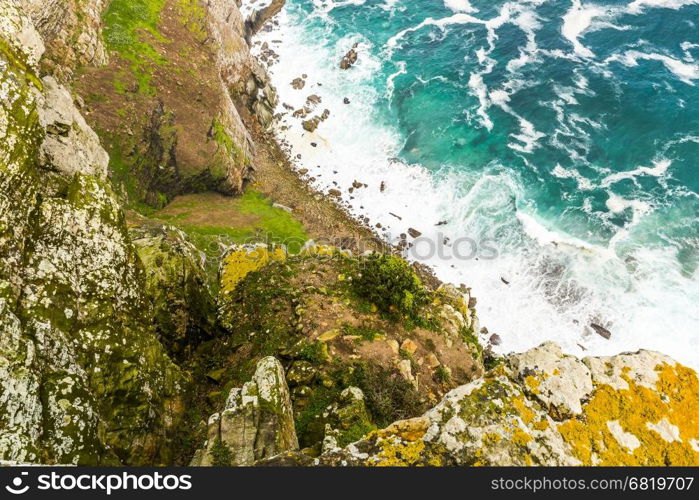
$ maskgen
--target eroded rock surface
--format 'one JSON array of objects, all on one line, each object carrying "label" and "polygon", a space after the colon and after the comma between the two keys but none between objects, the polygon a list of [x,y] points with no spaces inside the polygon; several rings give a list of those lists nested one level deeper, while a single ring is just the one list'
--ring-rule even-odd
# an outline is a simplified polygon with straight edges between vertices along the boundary
[{"label": "eroded rock surface", "polygon": [[420,417],[395,423],[384,429],[369,433],[367,437],[342,449],[327,452],[315,460],[299,454],[286,454],[270,461],[277,464],[334,465],[519,465],[699,465],[699,398],[699,380],[695,372],[658,353],[642,351],[609,357],[579,359],[563,354],[556,344],[546,343],[522,354],[511,355],[483,378],[453,390],[435,407]]},{"label": "eroded rock surface", "polygon": [[289,391],[286,381],[283,366],[273,357],[267,357],[259,360],[253,378],[241,388],[235,388],[229,393],[224,410],[209,417],[208,425],[208,440],[205,448],[195,454],[192,465],[250,465],[262,459],[271,457],[286,451],[299,449],[296,435]]}]

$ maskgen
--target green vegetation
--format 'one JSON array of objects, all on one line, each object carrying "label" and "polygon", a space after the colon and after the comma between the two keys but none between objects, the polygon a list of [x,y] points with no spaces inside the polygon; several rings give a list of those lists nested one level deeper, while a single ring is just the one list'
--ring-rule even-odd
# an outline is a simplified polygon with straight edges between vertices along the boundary
[{"label": "green vegetation", "polygon": [[212,461],[212,465],[218,467],[230,467],[232,464],[233,456],[231,451],[229,447],[219,438],[217,438],[212,446],[210,452]]},{"label": "green vegetation", "polygon": [[181,22],[201,41],[207,38],[207,34],[205,25],[206,19],[206,12],[199,4],[200,0],[178,0],[177,6],[181,14]]},{"label": "green vegetation", "polygon": [[356,295],[374,305],[382,312],[391,316],[405,316],[414,320],[419,319],[419,314],[423,306],[427,304],[428,298],[422,283],[406,261],[396,256],[381,254],[375,254],[360,261],[360,271],[353,281],[353,288]]},{"label": "green vegetation", "polygon": [[476,359],[481,360],[483,356],[483,348],[479,341],[477,336],[473,329],[474,328],[462,328],[460,333],[463,340],[466,344],[472,348],[473,354]]},{"label": "green vegetation", "polygon": [[365,436],[372,431],[376,429],[376,427],[366,422],[356,422],[349,427],[348,429],[341,432],[338,438],[338,444],[340,447],[344,447],[363,438]]},{"label": "green vegetation", "polygon": [[[216,291],[219,260],[226,249],[235,244],[263,242],[273,244],[286,244],[289,252],[293,254],[298,253],[308,238],[301,223],[283,209],[274,207],[271,201],[255,190],[248,189],[240,198],[225,197],[212,193],[205,193],[178,197],[164,209],[156,212],[143,206],[135,207],[139,212],[177,226],[187,234],[188,238],[207,258],[207,272]],[[122,171],[119,155],[113,158],[115,177]],[[129,190],[130,178],[124,175],[125,189]]]},{"label": "green vegetation", "polygon": [[411,384],[398,375],[384,368],[374,365],[362,363],[356,365],[351,378],[351,384],[360,388],[365,396],[367,409],[374,423],[380,428],[385,427],[395,421],[415,417],[425,412],[426,406],[421,400],[420,395]]},{"label": "green vegetation", "polygon": [[211,134],[218,145],[223,148],[228,157],[232,158],[237,163],[235,164],[251,163],[249,159],[244,155],[242,151],[235,143],[226,130],[226,129],[222,122],[217,117],[212,123]]},{"label": "green vegetation", "polygon": [[443,366],[441,365],[436,368],[434,376],[437,381],[441,383],[449,383],[451,380],[451,376],[448,370]]},{"label": "green vegetation", "polygon": [[[149,39],[160,41],[165,41],[158,29],[160,14],[167,0],[112,0],[104,15],[104,37],[107,48],[117,52],[125,59],[129,61],[138,85],[139,92],[150,95],[155,91],[150,84],[152,73],[151,66],[165,64],[166,60],[158,53]],[[123,83],[115,82],[116,89],[123,88]]]}]

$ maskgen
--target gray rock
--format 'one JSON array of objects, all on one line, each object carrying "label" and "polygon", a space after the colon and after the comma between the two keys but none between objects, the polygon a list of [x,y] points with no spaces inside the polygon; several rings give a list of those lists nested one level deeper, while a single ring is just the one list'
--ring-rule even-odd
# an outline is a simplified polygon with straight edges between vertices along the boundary
[{"label": "gray rock", "polygon": [[253,378],[241,388],[233,389],[227,399],[224,410],[211,416],[208,425],[208,439],[205,449],[196,453],[191,465],[196,466],[204,466],[215,465],[213,452],[216,446],[225,446],[229,450],[231,459],[230,465],[250,465],[257,461],[291,450],[297,450],[298,446],[289,391],[281,364],[274,357],[267,357],[259,361]]}]

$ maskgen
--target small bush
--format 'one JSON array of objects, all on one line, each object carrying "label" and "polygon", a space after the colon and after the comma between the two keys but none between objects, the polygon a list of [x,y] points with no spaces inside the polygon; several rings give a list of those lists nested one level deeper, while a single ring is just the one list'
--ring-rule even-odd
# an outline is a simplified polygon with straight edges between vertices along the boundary
[{"label": "small bush", "polygon": [[380,429],[396,421],[419,416],[426,410],[426,406],[421,400],[420,395],[411,384],[397,374],[383,368],[373,365],[359,364],[353,374],[352,385],[356,385],[364,392],[367,409],[371,415],[373,421]]},{"label": "small bush", "polygon": [[361,273],[353,281],[354,292],[361,298],[376,306],[381,312],[391,315],[403,315],[416,319],[422,307],[427,304],[428,298],[421,281],[405,260],[393,255],[373,255],[361,261],[360,266]]},{"label": "small bush", "polygon": [[435,372],[434,377],[437,382],[445,384],[451,382],[451,376],[449,372],[445,367],[440,365],[436,368]]},{"label": "small bush", "polygon": [[219,438],[217,438],[214,443],[211,449],[210,453],[212,461],[212,465],[218,467],[228,467],[232,466],[233,455],[229,447]]}]

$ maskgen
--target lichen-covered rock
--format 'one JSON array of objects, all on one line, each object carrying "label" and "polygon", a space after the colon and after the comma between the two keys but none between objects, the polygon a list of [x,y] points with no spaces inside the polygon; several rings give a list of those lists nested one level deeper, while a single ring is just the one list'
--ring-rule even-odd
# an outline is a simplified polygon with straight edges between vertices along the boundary
[{"label": "lichen-covered rock", "polygon": [[313,461],[291,453],[274,459],[270,463],[288,464],[355,465],[545,465],[552,466],[575,465],[699,465],[699,379],[694,371],[660,354],[648,351],[621,354],[613,357],[579,359],[564,355],[556,344],[548,343],[524,353],[512,355],[483,378],[453,390],[436,406],[421,417],[396,423],[340,450],[331,450]]},{"label": "lichen-covered rock", "polygon": [[371,419],[366,407],[364,393],[358,387],[348,387],[341,392],[338,400],[329,406],[320,417],[318,424],[323,425],[324,436],[322,443],[322,452],[328,452],[335,450],[359,439],[374,429]]},{"label": "lichen-covered rock", "polygon": [[246,22],[243,18],[239,9],[234,3],[226,0],[213,0],[209,3],[208,10],[212,37],[220,48],[216,54],[218,69],[225,84],[234,100],[241,115],[250,114],[265,127],[270,127],[278,98],[266,71],[250,53],[246,36],[251,33],[251,28],[258,29],[272,16],[276,14],[284,5],[284,1],[276,0],[266,8],[261,9],[252,14],[251,19]]},{"label": "lichen-covered rock", "polygon": [[106,63],[107,54],[102,41],[101,30],[102,26],[101,19],[103,10],[108,2],[107,0],[18,0],[40,34],[47,46],[47,54],[42,64],[47,71],[63,81],[69,80],[80,65],[88,64],[99,65]]},{"label": "lichen-covered rock", "polygon": [[250,465],[260,460],[274,456],[280,453],[299,449],[296,435],[289,391],[281,364],[273,357],[267,357],[259,360],[253,378],[242,387],[233,389],[228,396],[224,410],[211,416],[208,423],[208,438],[206,447],[195,454],[192,465]]},{"label": "lichen-covered rock", "polygon": [[87,124],[73,103],[73,99],[68,90],[58,84],[52,76],[42,78],[44,92],[39,95],[40,106],[39,111],[39,121],[45,132],[45,137],[41,146],[39,162],[42,167],[59,172],[69,176],[79,172],[101,178],[106,178],[109,161],[108,155],[101,145],[98,136]]},{"label": "lichen-covered rock", "polygon": [[216,306],[207,282],[207,277],[203,266],[204,256],[186,238],[185,234],[177,228],[144,218],[139,218],[130,225],[129,232],[145,270],[146,295],[152,306],[154,324],[161,342],[173,356],[180,357],[190,352],[200,342],[212,336],[216,330]]},{"label": "lichen-covered rock", "polygon": [[[42,50],[41,39],[15,0],[0,0],[0,227],[0,461],[91,464],[166,463],[172,458],[167,439],[179,421],[182,375],[158,343],[143,292],[145,281],[140,262],[127,233],[124,216],[107,182],[99,176],[95,162],[82,162],[81,153],[98,148],[91,132],[84,124],[62,97],[55,101],[48,93],[62,91],[49,80],[45,84],[37,78],[37,62]],[[76,160],[70,165],[68,150],[55,172],[42,168],[42,145],[57,123],[65,124],[72,119],[68,133],[75,149]],[[51,110],[51,102],[58,102],[59,109]]]}]

